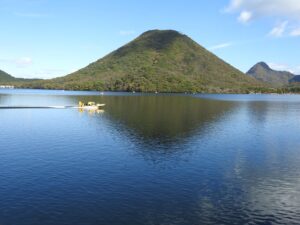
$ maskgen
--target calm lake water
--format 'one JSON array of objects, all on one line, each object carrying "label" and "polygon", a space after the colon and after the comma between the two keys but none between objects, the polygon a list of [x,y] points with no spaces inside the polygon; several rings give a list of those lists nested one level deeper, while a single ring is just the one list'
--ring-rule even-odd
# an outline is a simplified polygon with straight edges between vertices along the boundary
[{"label": "calm lake water", "polygon": [[114,93],[81,92],[24,90],[0,90],[0,105],[76,105],[79,100],[106,103],[105,111],[97,113],[81,112],[76,109],[0,109],[0,225],[153,225],[244,224],[300,224],[300,96],[296,95],[162,95]]}]

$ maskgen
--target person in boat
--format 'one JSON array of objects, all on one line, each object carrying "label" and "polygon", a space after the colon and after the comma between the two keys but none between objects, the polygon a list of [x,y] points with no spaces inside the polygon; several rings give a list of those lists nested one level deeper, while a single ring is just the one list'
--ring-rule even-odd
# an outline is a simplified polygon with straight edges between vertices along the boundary
[{"label": "person in boat", "polygon": [[78,103],[79,107],[90,106],[96,106],[95,102],[90,102],[86,103],[79,101],[79,105]]},{"label": "person in boat", "polygon": [[106,104],[97,104],[94,102],[90,102],[86,103],[79,101],[79,104],[78,104],[80,108],[87,107],[85,106],[95,107],[99,107],[97,108],[102,107]]}]

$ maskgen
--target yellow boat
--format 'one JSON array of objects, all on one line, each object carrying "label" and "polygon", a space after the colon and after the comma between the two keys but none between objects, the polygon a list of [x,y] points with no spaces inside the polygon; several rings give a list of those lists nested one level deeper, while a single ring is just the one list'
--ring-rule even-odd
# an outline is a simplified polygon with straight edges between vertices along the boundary
[{"label": "yellow boat", "polygon": [[95,102],[91,102],[85,103],[80,101],[78,105],[79,110],[80,109],[91,110],[98,110],[102,109],[105,105],[106,104],[96,104]]}]

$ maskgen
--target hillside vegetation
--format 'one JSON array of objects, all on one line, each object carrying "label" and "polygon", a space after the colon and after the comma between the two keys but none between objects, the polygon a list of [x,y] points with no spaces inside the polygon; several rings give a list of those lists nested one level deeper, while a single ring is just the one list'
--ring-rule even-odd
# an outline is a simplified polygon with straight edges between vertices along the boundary
[{"label": "hillside vegetation", "polygon": [[20,86],[27,87],[57,89],[88,90],[131,91],[152,92],[243,92],[247,90],[262,86],[260,82],[244,74],[219,58],[205,49],[188,37],[176,31],[170,30],[152,30],[144,33],[133,41],[111,53],[99,60],[76,72],[63,77],[45,81],[31,82]]},{"label": "hillside vegetation", "polygon": [[15,81],[15,78],[7,73],[1,70],[0,71],[0,86],[4,81],[4,83],[6,82],[10,82]]}]

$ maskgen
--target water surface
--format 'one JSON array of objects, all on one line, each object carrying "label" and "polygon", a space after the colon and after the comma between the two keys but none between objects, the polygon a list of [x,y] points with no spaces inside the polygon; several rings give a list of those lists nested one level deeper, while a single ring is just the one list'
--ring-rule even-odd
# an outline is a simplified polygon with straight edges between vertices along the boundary
[{"label": "water surface", "polygon": [[106,103],[104,113],[82,112],[75,109],[0,109],[0,225],[61,225],[66,224],[83,225],[115,224],[119,225],[156,224],[188,224],[300,224],[300,144],[299,140],[300,124],[300,95],[188,95],[112,93],[27,90],[0,90],[0,105],[31,105],[35,106],[58,105],[76,105],[79,100]]}]

